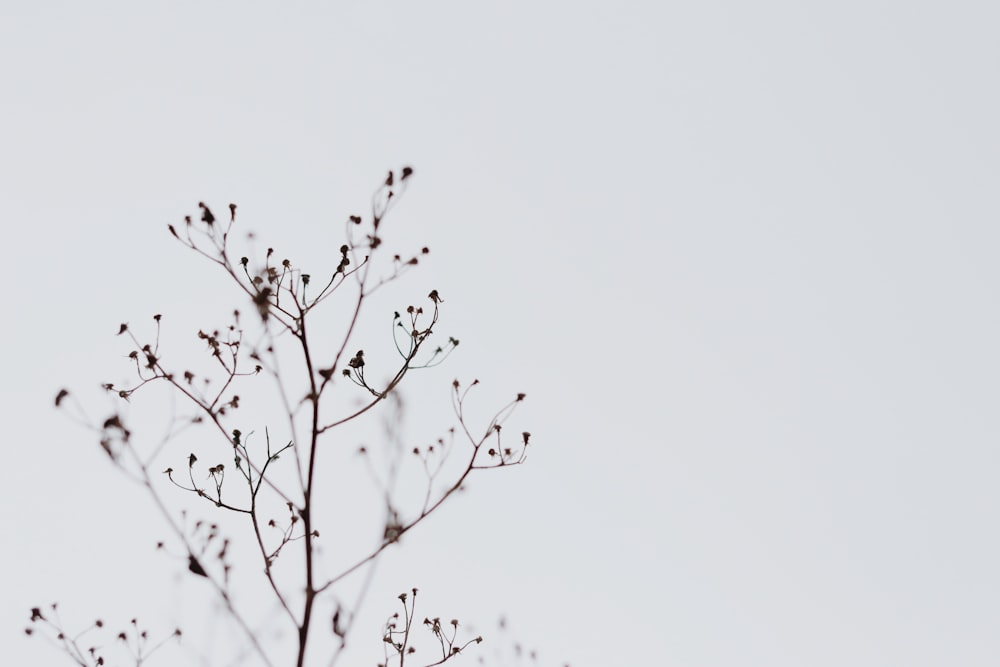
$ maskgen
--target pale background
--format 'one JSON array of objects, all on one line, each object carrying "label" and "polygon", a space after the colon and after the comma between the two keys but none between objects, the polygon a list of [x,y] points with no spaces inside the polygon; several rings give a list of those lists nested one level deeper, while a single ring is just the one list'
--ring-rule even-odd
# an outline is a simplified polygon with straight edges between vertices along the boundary
[{"label": "pale background", "polygon": [[[523,390],[529,399],[511,428],[532,430],[535,448],[526,467],[472,480],[470,490],[390,556],[368,601],[350,664],[375,664],[381,623],[400,591],[420,586],[424,613],[458,617],[495,641],[482,647],[487,658],[506,641],[494,628],[503,613],[517,639],[539,650],[539,664],[722,666],[996,665],[1000,659],[1000,523],[998,244],[1000,10],[991,2],[284,2],[4,2],[0,5],[0,216],[4,231],[3,408],[1,641],[5,664],[68,665],[58,652],[21,634],[30,607],[59,600],[69,620],[142,618],[153,630],[173,628],[184,605],[209,604],[180,565],[155,554],[151,545],[164,534],[143,495],[110,467],[91,436],[53,411],[52,397],[64,385],[104,411],[97,383],[128,377],[116,325],[163,311],[186,337],[218,309],[206,285],[223,284],[216,273],[171,242],[165,231],[204,198],[221,214],[230,200],[240,204],[241,224],[315,264],[334,251],[344,217],[362,210],[387,169],[412,163],[417,173],[386,234],[404,247],[431,246],[429,264],[410,278],[413,295],[439,288],[447,306],[442,332],[463,340],[449,364],[411,384],[438,412],[408,418],[422,440],[449,423],[448,383],[453,376],[484,380],[483,408]],[[206,640],[193,636],[159,664],[194,664]]]}]

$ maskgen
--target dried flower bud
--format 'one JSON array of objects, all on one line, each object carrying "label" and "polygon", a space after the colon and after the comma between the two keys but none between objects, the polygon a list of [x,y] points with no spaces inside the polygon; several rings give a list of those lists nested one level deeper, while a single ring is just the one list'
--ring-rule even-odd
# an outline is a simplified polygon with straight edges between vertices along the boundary
[{"label": "dried flower bud", "polygon": [[188,569],[193,573],[199,576],[206,577],[208,576],[207,573],[198,561],[193,555],[189,555]]},{"label": "dried flower bud", "polygon": [[215,221],[215,217],[207,206],[202,201],[197,204],[202,211],[202,221],[208,225],[212,225]]}]

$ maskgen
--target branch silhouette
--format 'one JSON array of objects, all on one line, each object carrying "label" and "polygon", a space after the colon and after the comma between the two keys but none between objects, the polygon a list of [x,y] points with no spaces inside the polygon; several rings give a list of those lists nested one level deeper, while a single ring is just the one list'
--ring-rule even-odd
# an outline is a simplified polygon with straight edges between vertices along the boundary
[{"label": "branch silhouette", "polygon": [[[374,379],[365,347],[355,342],[372,295],[410,273],[430,251],[426,246],[406,255],[389,254],[383,236],[387,218],[408,186],[414,170],[406,167],[388,175],[373,195],[369,216],[350,215],[345,222],[344,241],[318,285],[311,274],[268,247],[256,263],[232,248],[238,206],[230,203],[228,220],[221,220],[204,201],[198,203],[199,214],[167,229],[182,246],[219,267],[246,304],[250,316],[234,309],[224,329],[204,328],[196,332],[208,356],[207,371],[176,363],[161,343],[163,315],[155,314],[151,342],[126,322],[116,332],[131,346],[127,357],[135,379],[127,384],[102,383],[103,390],[118,404],[105,419],[92,419],[68,389],[57,392],[55,406],[94,433],[106,458],[150,497],[171,535],[157,545],[164,554],[186,564],[188,573],[207,582],[225,611],[246,638],[245,648],[264,665],[305,665],[310,655],[332,665],[344,654],[379,557],[456,495],[476,472],[511,468],[525,462],[531,434],[525,431],[510,443],[503,426],[526,396],[522,392],[494,413],[485,426],[471,423],[465,408],[476,379],[466,388],[456,379],[452,385],[452,406],[457,423],[436,443],[407,451],[419,462],[425,486],[419,506],[399,506],[386,491],[386,516],[379,541],[370,548],[354,545],[357,556],[339,571],[326,572],[319,556],[319,542],[333,511],[316,503],[318,489],[337,484],[336,471],[323,467],[319,454],[338,430],[378,410],[417,371],[438,366],[450,358],[460,341],[450,336],[434,348],[444,302],[438,290],[392,314],[392,346],[399,358],[387,380]],[[295,642],[290,651],[264,643],[234,592],[231,540],[224,533],[251,539],[262,578]],[[128,423],[128,403],[145,399],[149,387],[165,386],[187,406],[184,415],[174,416],[166,434],[153,446],[143,445]],[[404,610],[387,621],[382,638],[385,664],[412,664],[416,592],[398,596]],[[52,605],[49,612],[33,609],[28,633],[46,636],[79,665],[104,665],[104,653],[80,647],[80,635],[66,635]],[[459,639],[459,622],[423,621],[441,654],[425,665],[441,665],[482,641],[482,637]],[[179,436],[189,429],[206,429],[222,444],[231,461],[205,465],[206,449],[180,450]],[[179,629],[154,646],[134,622],[119,638],[136,666],[144,662],[168,640],[182,636]],[[334,336],[311,316],[322,305],[339,303],[346,315],[340,336]],[[357,602],[350,606],[342,604],[336,588],[368,566]],[[191,497],[206,517],[189,523],[188,511],[177,507],[177,497]],[[329,600],[336,610],[326,627],[316,622],[319,599]],[[261,404],[256,387],[268,380],[278,399]],[[283,424],[260,423],[269,409],[279,408]],[[366,398],[346,411],[337,402],[360,393]],[[277,519],[266,514],[283,505],[285,516]],[[444,462],[459,455],[462,463],[453,470]],[[338,340],[327,352],[315,342]],[[278,577],[277,562],[291,562]],[[84,633],[103,631],[100,622]],[[253,433],[263,430],[263,444]],[[456,433],[466,445],[454,444]]]}]

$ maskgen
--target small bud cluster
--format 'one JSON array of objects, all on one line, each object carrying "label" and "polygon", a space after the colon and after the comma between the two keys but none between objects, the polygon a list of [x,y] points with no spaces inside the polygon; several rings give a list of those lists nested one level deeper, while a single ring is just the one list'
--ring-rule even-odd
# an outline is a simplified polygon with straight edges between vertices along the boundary
[{"label": "small bud cluster", "polygon": [[[412,632],[415,619],[415,608],[418,589],[412,588],[412,597],[407,593],[402,593],[398,596],[403,608],[402,617],[399,612],[392,614],[386,622],[383,634],[383,644],[385,648],[385,663],[380,663],[379,667],[385,667],[396,658],[403,664],[403,657],[418,652],[413,643],[414,636]],[[460,642],[457,639],[460,622],[456,619],[448,620],[446,628],[440,617],[428,618],[424,617],[422,624],[431,634],[438,647],[439,655],[432,664],[439,665],[458,655],[471,645],[481,643],[483,639],[480,635]]]},{"label": "small bud cluster", "polygon": [[[73,635],[66,632],[59,617],[58,604],[53,602],[43,614],[41,607],[33,607],[30,611],[30,624],[25,629],[25,634],[29,636],[40,634],[44,635],[53,643],[61,648],[76,664],[86,667],[99,667],[108,664],[105,655],[107,648],[107,641],[95,641],[86,647],[81,640],[92,633],[104,634],[108,632],[102,619],[97,619],[89,626]],[[119,631],[115,636],[118,646],[124,649],[136,665],[140,665],[170,640],[181,638],[181,629],[176,629],[155,644],[150,643],[149,632],[141,627],[137,618],[132,618],[123,630]]]}]

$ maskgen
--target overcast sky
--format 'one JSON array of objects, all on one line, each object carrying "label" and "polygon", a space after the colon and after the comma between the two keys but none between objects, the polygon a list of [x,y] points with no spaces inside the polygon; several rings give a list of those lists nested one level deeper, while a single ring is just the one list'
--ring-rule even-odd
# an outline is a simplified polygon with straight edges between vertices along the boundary
[{"label": "overcast sky", "polygon": [[[219,272],[172,242],[165,229],[206,201],[219,210],[238,202],[240,224],[306,267],[335,266],[344,218],[363,211],[386,170],[412,164],[416,173],[385,234],[402,250],[430,246],[428,261],[398,286],[384,312],[437,288],[446,302],[440,331],[463,342],[445,366],[412,378],[403,440],[420,445],[448,427],[450,379],[482,380],[481,414],[519,391],[529,396],[510,428],[534,434],[527,466],[471,479],[469,490],[389,554],[367,599],[350,664],[376,664],[382,623],[402,590],[421,588],[419,615],[455,616],[488,637],[479,654],[492,658],[510,640],[496,632],[502,614],[516,640],[539,649],[539,665],[767,666],[996,665],[1000,659],[1000,449],[999,263],[1000,95],[1000,8],[989,2],[470,2],[6,2],[0,8],[0,198],[7,283],[1,346],[5,451],[0,516],[5,532],[0,589],[5,663],[68,665],[57,651],[21,634],[30,607],[59,600],[67,621],[123,623],[137,613],[155,636],[179,623],[192,637],[163,655],[163,664],[201,664],[197,656],[226,656],[239,634],[204,622],[213,600],[183,566],[152,549],[167,533],[142,491],[114,471],[91,435],[54,411],[52,397],[65,385],[99,416],[109,407],[98,384],[128,378],[120,321],[144,326],[160,311],[177,341],[191,342],[198,327],[221,325],[236,296]],[[167,416],[153,406],[144,437],[155,443]]]}]

